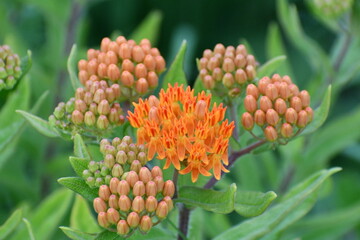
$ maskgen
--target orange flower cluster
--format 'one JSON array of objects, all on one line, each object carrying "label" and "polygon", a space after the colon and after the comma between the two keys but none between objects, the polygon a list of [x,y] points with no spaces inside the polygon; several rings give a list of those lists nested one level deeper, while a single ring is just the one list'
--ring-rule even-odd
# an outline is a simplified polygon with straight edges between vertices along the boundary
[{"label": "orange flower cluster", "polygon": [[179,86],[175,83],[174,87],[170,85],[166,91],[162,89],[158,98],[151,96],[148,99],[140,100],[138,104],[134,103],[135,108],[134,113],[128,112],[128,119],[133,127],[138,128],[137,135],[139,144],[147,144],[148,150],[148,159],[152,159],[156,153],[159,159],[166,159],[165,169],[173,164],[180,174],[186,174],[191,172],[193,182],[197,181],[199,173],[205,176],[211,176],[211,168],[216,179],[220,179],[221,175],[221,171],[228,172],[228,170],[223,166],[228,164],[228,143],[234,128],[234,122],[228,123],[228,120],[224,120],[226,108],[222,104],[218,105],[215,103],[210,111],[210,105],[211,95],[207,95],[203,92],[196,96],[189,86],[185,91],[183,85]]}]

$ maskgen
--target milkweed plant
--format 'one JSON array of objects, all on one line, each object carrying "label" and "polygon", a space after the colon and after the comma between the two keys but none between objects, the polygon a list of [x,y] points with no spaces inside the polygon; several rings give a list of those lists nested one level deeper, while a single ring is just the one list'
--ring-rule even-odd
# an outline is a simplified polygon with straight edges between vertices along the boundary
[{"label": "milkweed plant", "polygon": [[[36,212],[31,215],[20,206],[0,228],[0,239],[51,239],[51,235],[41,225],[58,218],[50,212],[72,205],[72,209],[67,226],[59,226],[64,235],[72,239],[199,239],[206,237],[216,239],[290,239],[295,238],[316,239],[311,231],[300,232],[302,224],[311,228],[312,221],[296,224],[315,204],[317,197],[322,198],[324,186],[330,189],[328,178],[342,169],[319,163],[321,144],[336,148],[336,137],[326,133],[323,124],[327,119],[331,101],[336,101],[342,88],[358,73],[360,60],[350,51],[359,52],[359,33],[352,28],[360,23],[359,1],[311,0],[307,1],[313,15],[340,39],[331,53],[327,53],[303,32],[295,7],[284,0],[277,0],[277,6],[279,21],[285,37],[310,62],[306,81],[296,77],[288,59],[278,25],[270,24],[267,40],[269,60],[262,62],[256,58],[257,49],[253,49],[250,42],[244,41],[230,45],[219,43],[204,49],[196,59],[186,59],[187,40],[183,41],[174,59],[166,59],[156,44],[156,30],[161,18],[158,12],[151,13],[131,37],[118,34],[102,38],[95,48],[85,49],[74,45],[68,55],[68,78],[72,87],[64,96],[57,97],[53,109],[41,117],[37,114],[47,96],[43,94],[34,106],[24,107],[16,105],[16,96],[28,97],[32,62],[36,64],[28,50],[28,56],[20,57],[8,44],[0,45],[0,92],[5,98],[1,117],[7,118],[0,130],[1,156],[7,154],[3,149],[16,129],[22,129],[26,122],[43,135],[73,144],[73,155],[60,156],[73,170],[73,175],[60,177],[57,183],[71,190],[59,192],[49,198],[43,207],[47,212]],[[184,71],[184,62],[197,68],[197,79],[188,79]],[[261,192],[257,187],[244,188],[244,183],[267,181],[265,191]],[[227,215],[238,221],[229,226]],[[279,159],[285,159],[280,171]],[[359,113],[354,113],[353,118],[359,119]],[[10,112],[19,120],[13,121]],[[16,156],[8,160],[16,163]],[[77,199],[71,201],[74,191]],[[262,161],[262,166],[253,162]],[[13,150],[23,147],[19,144]]]}]

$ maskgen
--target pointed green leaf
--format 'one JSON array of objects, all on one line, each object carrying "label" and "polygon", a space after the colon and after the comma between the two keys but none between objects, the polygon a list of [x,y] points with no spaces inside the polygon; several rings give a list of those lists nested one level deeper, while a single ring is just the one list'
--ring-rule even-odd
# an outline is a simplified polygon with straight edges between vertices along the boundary
[{"label": "pointed green leaf", "polygon": [[120,237],[117,233],[108,231],[109,230],[106,230],[104,231],[98,235],[95,239],[98,240],[120,240],[125,238]]},{"label": "pointed green leaf", "polygon": [[0,226],[0,239],[6,239],[6,237],[14,231],[21,221],[23,213],[22,214],[22,209],[16,209],[12,214],[6,221],[3,225]]},{"label": "pointed green leaf", "polygon": [[200,75],[198,75],[198,77],[196,79],[193,87],[195,94],[199,93],[203,91],[205,91],[205,89],[201,80]]},{"label": "pointed green leaf", "polygon": [[72,209],[70,221],[70,227],[74,229],[82,231],[88,233],[97,233],[101,231],[96,220],[95,219],[92,213],[88,203],[84,198],[79,195],[77,195]]},{"label": "pointed green leaf", "polygon": [[184,70],[184,61],[186,50],[187,42],[184,40],[172,64],[166,74],[162,85],[163,90],[168,88],[168,84],[175,85],[173,84],[178,83],[179,85],[184,84],[184,86],[187,86],[187,82],[186,77]]},{"label": "pointed green leaf", "polygon": [[70,162],[74,170],[80,178],[81,176],[82,178],[82,174],[84,170],[88,169],[89,159],[74,157],[70,156],[69,159]]},{"label": "pointed green leaf", "polygon": [[[61,189],[56,191],[46,198],[35,210],[28,218],[32,225],[33,232],[35,236],[35,239],[53,239],[52,236],[57,229],[57,225],[58,226],[65,216],[69,208],[72,201],[73,196],[72,192],[66,189]],[[28,234],[27,230],[23,228],[17,232],[13,239],[20,239],[18,240],[28,239]]]},{"label": "pointed green leaf", "polygon": [[67,61],[67,69],[69,73],[72,86],[74,90],[82,86],[77,76],[77,48],[76,44],[74,44],[71,49],[71,51],[69,57]]},{"label": "pointed green leaf", "polygon": [[35,240],[35,239],[32,227],[30,222],[25,218],[23,218],[23,222],[25,223],[28,233],[29,237],[30,240]]},{"label": "pointed green leaf", "polygon": [[50,126],[48,122],[32,114],[25,111],[20,110],[16,110],[16,112],[20,114],[36,129],[41,133],[46,136],[51,137],[57,137],[59,136],[57,132]]},{"label": "pointed green leaf", "polygon": [[275,192],[271,191],[264,193],[260,192],[246,191],[238,191],[236,195],[235,206],[235,211],[239,214],[245,217],[254,217],[259,215],[263,213],[277,196]]},{"label": "pointed green leaf", "polygon": [[189,206],[196,207],[200,207],[208,211],[211,211],[217,213],[228,213],[233,212],[234,208],[236,189],[236,184],[232,183],[226,191],[217,191],[210,189],[205,189],[197,187],[189,186],[185,186],[180,188],[179,193],[179,197],[174,201],[181,202]]},{"label": "pointed green leaf", "polygon": [[83,232],[67,227],[61,226],[62,227],[58,227],[65,233],[65,235],[71,239],[76,240],[94,240],[96,236],[95,234],[91,234]]},{"label": "pointed green leaf", "polygon": [[156,45],[156,43],[158,38],[162,17],[162,15],[160,11],[151,11],[146,17],[133,33],[131,35],[130,39],[131,39],[135,40],[138,44],[141,40],[141,39],[145,38],[149,39],[152,44],[152,45]]},{"label": "pointed green leaf", "polygon": [[[319,171],[294,187],[282,200],[280,203],[261,215],[253,218],[241,223],[222,233],[215,238],[215,240],[226,239],[258,239],[261,237],[265,236],[274,229],[282,224],[286,225],[286,221],[288,221],[287,216],[300,207],[302,207],[302,203],[308,199],[313,197],[313,193],[315,193],[326,179],[333,174],[341,170],[340,168],[331,168],[333,169]],[[301,208],[299,212],[304,212]],[[307,212],[311,209],[307,208]]]},{"label": "pointed green leaf", "polygon": [[76,157],[84,158],[87,159],[91,159],[90,155],[86,146],[81,136],[82,135],[76,134],[74,137],[74,153]]},{"label": "pointed green leaf", "polygon": [[82,178],[78,177],[65,177],[63,178],[58,179],[58,182],[62,185],[70,189],[79,194],[90,201],[93,201],[98,195],[97,190],[98,192],[97,188],[91,189]]},{"label": "pointed green leaf", "polygon": [[278,56],[271,59],[262,65],[260,67],[258,70],[257,77],[261,78],[265,76],[269,76],[275,72],[285,61],[286,60],[286,56]]},{"label": "pointed green leaf", "polygon": [[28,73],[31,68],[32,64],[32,53],[29,49],[27,52],[27,55],[21,59],[21,67],[22,73],[19,79],[20,80]]},{"label": "pointed green leaf", "polygon": [[301,134],[302,135],[308,134],[313,132],[323,125],[323,124],[327,118],[330,107],[331,97],[331,85],[329,85],[325,94],[322,101],[321,105],[317,108],[316,108],[314,112],[314,116],[312,121],[305,129]]}]

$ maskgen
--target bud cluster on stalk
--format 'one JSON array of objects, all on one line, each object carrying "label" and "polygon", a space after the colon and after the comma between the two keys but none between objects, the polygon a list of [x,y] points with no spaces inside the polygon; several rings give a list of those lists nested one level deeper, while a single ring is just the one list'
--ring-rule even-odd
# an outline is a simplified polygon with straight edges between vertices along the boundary
[{"label": "bud cluster on stalk", "polygon": [[217,93],[221,95],[224,93],[232,97],[237,96],[241,93],[242,88],[256,77],[256,61],[253,55],[248,54],[246,47],[242,44],[238,45],[236,48],[232,46],[225,47],[224,45],[219,43],[215,46],[213,51],[209,49],[204,50],[203,56],[199,61],[198,65],[200,73],[200,77],[205,88],[212,89]]},{"label": "bud cluster on stalk", "polygon": [[89,162],[88,169],[83,171],[83,177],[87,183],[91,187],[98,187],[104,184],[110,184],[110,180],[114,177],[119,178],[126,177],[129,171],[133,171],[138,172],[147,162],[147,153],[144,145],[140,145],[133,143],[131,137],[125,136],[121,139],[117,137],[110,141],[107,139],[103,139],[100,143],[100,150],[103,155],[103,160],[98,162],[94,161]]},{"label": "bud cluster on stalk", "polygon": [[21,67],[21,63],[20,59],[18,55],[13,53],[11,49],[8,45],[4,45],[0,46],[0,91],[3,89],[9,89],[13,88],[17,81],[20,77],[22,73]]},{"label": "bud cluster on stalk", "polygon": [[291,80],[290,76],[281,76],[275,73],[272,78],[266,77],[261,78],[257,85],[251,84],[248,85],[246,91],[246,96],[244,100],[245,113],[243,113],[241,121],[244,128],[249,131],[252,131],[255,125],[261,128],[266,139],[272,142],[277,141],[280,143],[285,143],[292,137],[297,134],[311,122],[313,118],[313,111],[310,105],[310,95],[306,90],[300,91],[297,86]]},{"label": "bud cluster on stalk", "polygon": [[138,229],[140,232],[145,233],[162,220],[167,217],[168,213],[174,208],[172,198],[175,192],[175,184],[170,180],[164,181],[161,169],[157,165],[150,171],[146,166],[139,169],[130,171],[121,180],[117,177],[113,177],[108,185],[101,185],[99,188],[99,197],[95,198],[93,202],[94,209],[98,215],[98,221],[99,225],[105,228],[109,228],[116,229],[118,234],[126,237],[129,234]]},{"label": "bud cluster on stalk", "polygon": [[327,17],[331,18],[335,18],[339,17],[350,10],[352,6],[354,1],[352,0],[312,0],[312,4],[315,9],[315,11]]},{"label": "bud cluster on stalk", "polygon": [[114,42],[107,38],[103,38],[101,42],[100,50],[90,49],[87,52],[87,60],[83,59],[78,62],[78,68],[79,70],[78,77],[81,83],[86,87],[102,80],[106,81],[110,87],[114,84],[120,86],[121,95],[116,98],[125,99],[137,99],[139,96],[147,94],[151,90],[157,88],[159,74],[165,70],[165,61],[157,48],[153,48],[148,39],[142,39],[138,46],[134,40],[127,40],[124,36],[119,36]]},{"label": "bud cluster on stalk", "polygon": [[118,86],[115,84],[110,88],[105,81],[101,81],[97,84],[93,84],[89,90],[78,88],[75,94],[75,98],[71,98],[67,103],[60,102],[54,110],[53,114],[49,116],[49,123],[53,126],[59,129],[71,132],[73,130],[80,130],[86,132],[90,132],[96,135],[102,135],[101,132],[111,129],[124,123],[125,119],[122,109],[119,103],[114,100],[119,95]]}]

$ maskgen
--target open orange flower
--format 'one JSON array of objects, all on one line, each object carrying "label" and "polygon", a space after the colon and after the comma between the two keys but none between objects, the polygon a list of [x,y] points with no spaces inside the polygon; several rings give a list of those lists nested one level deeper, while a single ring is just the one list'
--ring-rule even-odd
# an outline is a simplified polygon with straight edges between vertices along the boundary
[{"label": "open orange flower", "polygon": [[168,168],[172,164],[178,170],[180,174],[186,174],[191,172],[193,182],[197,181],[199,173],[205,176],[212,176],[210,172],[211,168],[216,179],[220,179],[221,175],[221,171],[228,171],[224,166],[228,164],[228,149],[229,139],[234,128],[234,122],[228,123],[228,120],[223,121],[225,116],[226,107],[221,104],[214,104],[211,110],[210,107],[211,95],[206,95],[204,91],[195,96],[194,91],[187,87],[185,91],[182,85],[175,84],[174,86],[169,85],[166,91],[162,89],[158,98],[151,96],[147,99],[134,103],[135,108],[133,113],[129,111],[128,119],[133,127],[138,128],[137,132],[137,136],[139,144],[146,144],[148,148],[148,160],[152,159],[157,153],[157,158],[166,160],[164,168]]}]

